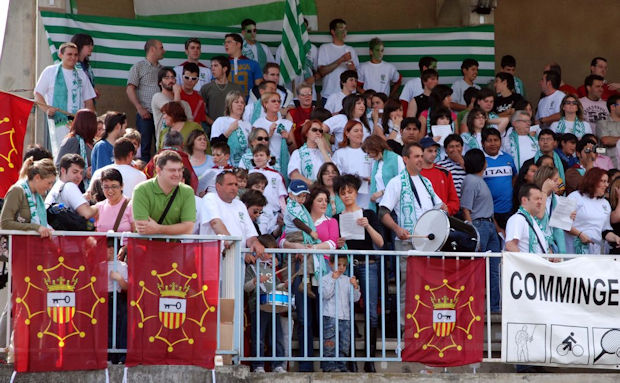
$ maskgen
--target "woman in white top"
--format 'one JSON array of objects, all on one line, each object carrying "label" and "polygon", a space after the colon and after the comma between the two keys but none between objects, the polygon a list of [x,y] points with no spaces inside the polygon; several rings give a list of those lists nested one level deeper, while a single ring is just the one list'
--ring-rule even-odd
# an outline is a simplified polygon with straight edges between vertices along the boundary
[{"label": "woman in white top", "polygon": [[240,91],[233,91],[228,93],[225,99],[225,115],[217,118],[212,125],[211,134],[211,140],[222,140],[228,143],[230,150],[230,160],[231,164],[236,165],[241,159],[248,146],[248,136],[252,128],[251,124],[241,119],[245,108],[245,98]]},{"label": "woman in white top", "polygon": [[595,167],[587,170],[577,190],[571,193],[568,197],[577,203],[576,216],[572,226],[566,237],[567,247],[567,253],[586,254],[601,254],[602,244],[603,239],[610,242],[614,242],[620,245],[620,237],[613,233],[610,223],[611,207],[609,203],[604,197],[606,190],[609,186],[608,177],[605,171]]},{"label": "woman in white top", "polygon": [[197,130],[191,132],[185,144],[186,153],[188,153],[190,157],[190,162],[195,173],[198,179],[198,196],[202,197],[206,192],[208,180],[207,174],[209,169],[211,169],[214,165],[212,156],[206,154],[209,146],[209,142],[203,130]]},{"label": "woman in white top", "polygon": [[372,135],[364,141],[362,148],[372,160],[370,188],[371,199],[372,203],[368,208],[376,212],[376,204],[379,204],[385,191],[385,187],[390,180],[401,172],[405,167],[402,157],[391,150],[386,141],[376,135]]},{"label": "woman in white top", "polygon": [[389,99],[384,106],[384,111],[382,117],[380,126],[375,125],[373,130],[375,134],[386,140],[392,140],[397,142],[402,145],[402,140],[400,132],[401,123],[403,119],[403,112],[402,105],[398,100]]},{"label": "woman in white top", "polygon": [[482,149],[481,137],[481,133],[487,122],[487,116],[480,108],[473,108],[468,114],[466,122],[467,132],[461,134],[464,143],[463,148],[463,154],[467,153],[470,149]]},{"label": "woman in white top", "polygon": [[323,136],[323,128],[320,120],[314,119],[304,122],[301,132],[301,136],[306,140],[305,144],[293,152],[290,158],[287,171],[290,179],[299,179],[305,182],[309,187],[317,178],[317,174],[319,169],[323,163],[331,161],[328,145]]},{"label": "woman in white top", "polygon": [[363,126],[363,137],[364,139],[370,135],[372,131],[371,127],[366,116],[366,105],[363,96],[356,94],[350,94],[344,98],[342,102],[343,106],[343,113],[334,116],[324,121],[324,125],[329,129],[329,133],[334,136],[335,141],[333,147],[335,151],[343,140],[344,128],[348,121],[354,120],[360,122]]},{"label": "woman in white top", "polygon": [[275,170],[285,174],[286,171],[282,172],[282,169],[287,169],[289,157],[288,147],[289,133],[292,127],[292,122],[284,118],[281,118],[279,113],[281,105],[281,98],[279,94],[275,92],[265,92],[261,97],[261,102],[265,112],[264,116],[255,121],[253,128],[257,127],[265,129],[268,133],[270,138],[269,143],[270,154],[276,158]]},{"label": "woman in white top", "polygon": [[572,94],[567,94],[562,100],[560,107],[560,112],[561,116],[560,120],[552,123],[550,127],[554,132],[559,134],[570,133],[574,134],[578,139],[582,138],[584,134],[588,134],[592,133],[592,128],[589,122],[583,120],[583,107],[578,98]]},{"label": "woman in white top", "polygon": [[341,147],[333,153],[332,159],[338,168],[341,174],[354,174],[359,176],[362,180],[362,184],[358,192],[357,204],[366,210],[370,202],[370,189],[369,187],[372,163],[371,158],[363,151],[362,146],[364,138],[364,128],[361,122],[354,120],[350,120],[345,126],[343,134],[343,139],[339,146]]}]

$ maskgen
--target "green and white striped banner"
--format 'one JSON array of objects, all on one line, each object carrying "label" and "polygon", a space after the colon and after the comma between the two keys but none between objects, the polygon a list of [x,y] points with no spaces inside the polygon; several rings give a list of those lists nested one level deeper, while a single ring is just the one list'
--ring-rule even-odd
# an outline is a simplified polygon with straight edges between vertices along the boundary
[{"label": "green and white striped banner", "polygon": [[[152,37],[162,41],[167,52],[161,64],[173,66],[185,61],[184,43],[190,36],[201,39],[203,54],[201,58],[208,65],[208,59],[216,55],[224,54],[223,40],[226,33],[238,32],[238,28],[222,27],[211,27],[140,20],[41,12],[43,23],[54,51],[63,42],[69,41],[74,33],[88,33],[94,38],[95,45],[91,60],[97,84],[104,84],[124,86],[131,66],[144,58],[144,42]],[[361,62],[369,61],[368,42],[374,37],[380,37],[385,43],[385,60],[394,64],[406,80],[420,75],[417,62],[422,56],[429,55],[437,57],[441,83],[451,84],[461,77],[460,65],[463,59],[470,57],[478,60],[480,64],[477,84],[487,84],[494,77],[494,28],[491,24],[473,27],[422,29],[415,30],[350,32],[346,42],[355,49]],[[275,50],[282,40],[282,32],[260,30],[258,39]],[[309,39],[316,45],[332,41],[328,33],[312,33]]]},{"label": "green and white striped banner", "polygon": [[[303,15],[298,6],[298,0],[287,0],[286,5],[282,34],[283,53],[280,59],[280,71],[283,82],[288,83],[297,75],[301,75],[306,60],[306,56],[310,54],[311,48],[308,33],[303,21]],[[312,76],[312,62],[310,58],[310,65],[307,66],[310,76]]]}]

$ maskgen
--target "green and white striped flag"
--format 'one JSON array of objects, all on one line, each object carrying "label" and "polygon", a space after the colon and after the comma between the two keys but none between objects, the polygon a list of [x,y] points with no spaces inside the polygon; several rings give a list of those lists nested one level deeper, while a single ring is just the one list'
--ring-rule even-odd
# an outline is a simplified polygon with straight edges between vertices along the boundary
[{"label": "green and white striped flag", "polygon": [[280,71],[283,82],[288,83],[296,76],[302,73],[307,54],[310,52],[311,46],[309,39],[307,30],[303,19],[303,15],[298,5],[298,0],[287,0],[285,8],[282,35],[283,53],[280,60]]},{"label": "green and white striped flag", "polygon": [[[152,37],[162,41],[167,51],[161,65],[174,66],[185,61],[184,42],[191,37],[198,37],[202,43],[202,61],[207,65],[212,56],[224,54],[223,40],[226,33],[239,32],[239,28],[221,27],[211,27],[140,20],[83,15],[75,15],[46,12],[41,12],[43,24],[55,50],[75,33],[86,33],[92,36],[95,44],[91,61],[97,84],[125,86],[131,66],[144,58],[144,43]],[[460,64],[466,58],[474,58],[480,62],[477,84],[486,84],[494,78],[494,28],[492,24],[472,27],[442,28],[388,31],[349,32],[346,43],[354,48],[361,62],[370,61],[368,43],[374,36],[384,40],[385,48],[384,60],[393,63],[406,81],[410,78],[420,76],[418,60],[427,54],[437,58],[440,83],[448,85],[461,78]],[[258,40],[266,44],[275,52],[282,39],[282,30],[274,31],[260,30]],[[318,45],[332,41],[329,33],[310,33],[310,42]]]}]

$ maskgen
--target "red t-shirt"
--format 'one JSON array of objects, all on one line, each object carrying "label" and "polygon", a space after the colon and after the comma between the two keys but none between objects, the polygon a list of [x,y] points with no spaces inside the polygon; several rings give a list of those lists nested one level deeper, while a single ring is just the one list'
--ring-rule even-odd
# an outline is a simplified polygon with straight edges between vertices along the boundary
[{"label": "red t-shirt", "polygon": [[[610,90],[608,84],[603,84],[603,93],[601,97],[601,99],[605,101],[611,96],[617,94],[619,94],[620,92],[616,91]],[[580,98],[582,97],[586,97],[587,96],[587,92],[584,85],[582,85],[577,89],[577,93]]]},{"label": "red t-shirt", "polygon": [[460,208],[460,203],[451,173],[445,169],[437,166],[438,165],[433,165],[433,167],[429,169],[422,169],[420,174],[431,182],[433,189],[437,195],[448,207],[448,211],[450,215],[456,214]]},{"label": "red t-shirt", "polygon": [[293,132],[293,136],[298,147],[301,147],[305,141],[301,136],[302,126],[305,121],[310,119],[310,115],[314,108],[314,105],[308,108],[297,107],[289,111],[293,119],[293,122],[295,125]]},{"label": "red t-shirt", "polygon": [[199,123],[206,122],[206,112],[205,105],[204,101],[198,92],[194,91],[190,94],[188,94],[184,91],[181,91],[181,99],[187,102],[191,108],[194,122]]}]

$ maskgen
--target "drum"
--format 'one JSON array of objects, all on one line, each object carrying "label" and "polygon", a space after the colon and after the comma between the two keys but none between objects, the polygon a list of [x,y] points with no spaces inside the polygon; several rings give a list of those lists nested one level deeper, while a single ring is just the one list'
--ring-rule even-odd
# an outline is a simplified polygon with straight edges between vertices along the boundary
[{"label": "drum", "polygon": [[412,238],[412,242],[415,249],[421,251],[470,252],[476,252],[479,247],[479,235],[475,227],[456,218],[449,216],[442,210],[434,209],[426,212],[419,218],[414,228],[414,232]]},{"label": "drum", "polygon": [[287,311],[289,306],[289,296],[287,292],[283,291],[276,291],[269,293],[264,293],[260,294],[260,307],[261,311],[272,312],[275,303],[275,312],[279,313]]}]

